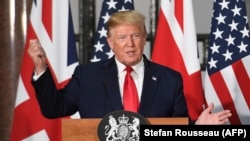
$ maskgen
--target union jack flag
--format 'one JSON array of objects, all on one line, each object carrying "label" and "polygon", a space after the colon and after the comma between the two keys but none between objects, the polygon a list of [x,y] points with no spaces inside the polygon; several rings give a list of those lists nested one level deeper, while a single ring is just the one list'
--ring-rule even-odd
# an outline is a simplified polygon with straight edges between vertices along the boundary
[{"label": "union jack flag", "polygon": [[165,0],[162,0],[159,12],[157,29],[154,44],[152,55],[152,61],[156,62],[163,65],[171,68],[181,73],[183,80],[185,98],[186,98],[189,114],[189,115],[192,120],[196,120],[202,111],[205,105],[205,100],[203,91],[202,86],[201,71],[197,49],[197,45],[196,32],[194,21],[193,8],[192,0],[173,0],[169,1]]},{"label": "union jack flag", "polygon": [[134,9],[134,5],[133,0],[103,0],[101,12],[98,25],[97,30],[95,34],[94,42],[94,46],[92,54],[91,62],[97,62],[104,59],[108,59],[112,57],[113,56],[113,52],[110,48],[106,40],[106,35],[107,31],[106,24],[111,14],[116,13],[114,12],[121,11],[130,10]]},{"label": "union jack flag", "polygon": [[50,140],[55,141],[61,140],[61,119],[46,119],[41,113],[40,108],[36,99],[35,92],[31,83],[32,76],[34,71],[34,66],[27,52],[29,45],[29,39],[38,39],[45,50],[49,67],[53,74],[54,79],[58,88],[63,87],[69,80],[75,68],[78,64],[78,58],[77,54],[72,20],[69,1],[67,0],[33,0],[31,12],[29,21],[27,34],[19,80],[14,114],[13,123],[10,139],[10,141],[21,141],[19,140],[28,141],[39,141],[41,140],[46,141]]},{"label": "union jack flag", "polygon": [[212,21],[208,52],[208,60],[206,69],[205,80],[205,95],[207,103],[213,102],[215,105],[214,111],[220,111],[225,109],[229,109],[232,113],[232,117],[230,119],[229,124],[250,124],[250,78],[249,80],[250,72],[250,44],[249,31],[248,20],[246,14],[245,0],[214,0]]}]

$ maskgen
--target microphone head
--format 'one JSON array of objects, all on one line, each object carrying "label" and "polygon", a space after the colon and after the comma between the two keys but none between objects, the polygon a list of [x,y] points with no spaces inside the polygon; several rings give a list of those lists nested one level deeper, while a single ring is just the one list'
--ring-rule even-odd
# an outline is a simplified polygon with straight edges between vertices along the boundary
[{"label": "microphone head", "polygon": [[119,110],[121,111],[115,111],[108,114],[101,120],[98,126],[98,131],[97,129],[99,139],[102,141],[107,140],[130,140],[139,141],[140,133],[140,125],[144,125],[149,124],[147,120],[141,115],[140,114],[129,111]]}]

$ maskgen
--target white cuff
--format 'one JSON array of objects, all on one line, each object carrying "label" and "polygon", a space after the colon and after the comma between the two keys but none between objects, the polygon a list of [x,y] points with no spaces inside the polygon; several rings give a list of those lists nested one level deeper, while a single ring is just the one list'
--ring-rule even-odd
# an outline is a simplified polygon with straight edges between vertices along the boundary
[{"label": "white cuff", "polygon": [[47,70],[44,70],[43,72],[38,75],[37,74],[34,70],[33,80],[35,81],[39,79],[42,74],[45,74],[43,73]]}]

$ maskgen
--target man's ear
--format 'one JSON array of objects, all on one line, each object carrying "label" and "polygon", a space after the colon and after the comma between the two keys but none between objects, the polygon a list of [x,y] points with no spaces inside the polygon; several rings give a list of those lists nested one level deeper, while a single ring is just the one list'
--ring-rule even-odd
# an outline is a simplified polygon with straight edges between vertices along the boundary
[{"label": "man's ear", "polygon": [[111,49],[112,51],[113,49],[113,43],[111,38],[107,37],[106,39],[108,44]]}]

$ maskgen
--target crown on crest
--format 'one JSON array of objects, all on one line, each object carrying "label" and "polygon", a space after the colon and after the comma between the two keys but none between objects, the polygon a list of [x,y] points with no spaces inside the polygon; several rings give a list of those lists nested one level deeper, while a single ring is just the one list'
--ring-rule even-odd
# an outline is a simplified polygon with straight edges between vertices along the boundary
[{"label": "crown on crest", "polygon": [[129,120],[129,118],[123,114],[122,116],[118,117],[119,123],[122,124],[127,124]]}]

